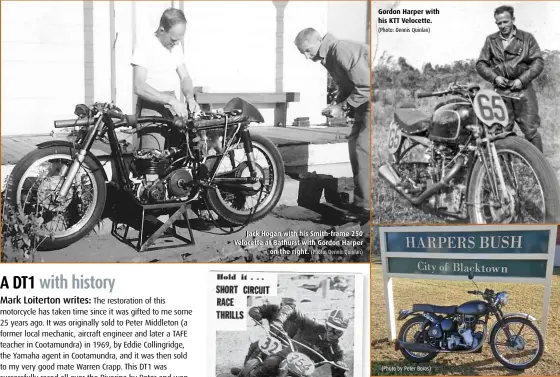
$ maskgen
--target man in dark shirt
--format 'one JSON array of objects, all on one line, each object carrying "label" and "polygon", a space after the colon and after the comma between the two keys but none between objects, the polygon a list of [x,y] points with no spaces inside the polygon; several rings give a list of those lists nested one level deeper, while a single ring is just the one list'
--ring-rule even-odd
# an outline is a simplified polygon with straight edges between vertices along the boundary
[{"label": "man in dark shirt", "polygon": [[541,135],[538,130],[540,123],[536,94],[531,82],[541,74],[544,68],[544,61],[538,44],[533,35],[527,32],[517,29],[514,24],[514,9],[510,6],[501,6],[495,9],[494,15],[499,31],[487,37],[476,65],[476,70],[481,77],[493,84],[495,88],[503,90],[509,89],[517,99],[503,98],[508,110],[509,124],[509,129],[513,129],[515,120],[527,139],[542,152],[543,148]]},{"label": "man in dark shirt", "polygon": [[340,117],[343,113],[343,107],[347,105],[353,108],[355,113],[355,122],[348,138],[349,155],[354,179],[354,200],[349,209],[357,215],[369,217],[370,201],[371,192],[370,187],[370,142],[371,138],[370,131],[370,78],[371,74],[369,46],[349,41],[338,40],[328,33],[323,37],[314,29],[307,28],[299,32],[294,42],[299,51],[308,59],[322,63],[338,86],[338,92],[335,99],[335,103],[323,110],[322,114],[328,117]]},{"label": "man in dark shirt", "polygon": [[[315,353],[310,351],[309,348],[314,350],[319,353],[328,360],[334,362],[343,368],[331,366],[331,377],[346,377],[347,374],[344,368],[348,368],[345,360],[345,353],[340,344],[339,340],[342,336],[348,327],[349,320],[340,309],[336,309],[331,311],[325,323],[321,323],[308,317],[294,306],[289,306],[286,310],[282,310],[277,320],[274,325],[285,324],[289,321],[297,323],[298,332],[293,336],[294,340],[305,345],[306,347],[295,344],[296,350],[308,356],[315,362],[323,361]],[[281,351],[266,358],[263,363],[253,370],[248,377],[266,377],[277,374],[279,369],[286,368],[285,361],[288,354],[293,351],[288,346]]]},{"label": "man in dark shirt", "polygon": [[[296,302],[294,299],[285,297],[281,299],[280,305],[270,301],[258,306],[251,307],[248,312],[250,317],[259,322],[265,319],[270,323],[277,321],[276,324],[279,325],[279,317],[283,312],[284,314],[283,318],[291,313],[292,309],[296,307]],[[284,324],[283,328],[290,338],[295,336],[299,328],[300,324],[295,321],[286,320]],[[258,341],[251,343],[243,364],[246,365],[249,360],[257,356],[260,356],[258,345]],[[241,368],[234,367],[230,370],[233,375],[237,375],[241,372]]]}]

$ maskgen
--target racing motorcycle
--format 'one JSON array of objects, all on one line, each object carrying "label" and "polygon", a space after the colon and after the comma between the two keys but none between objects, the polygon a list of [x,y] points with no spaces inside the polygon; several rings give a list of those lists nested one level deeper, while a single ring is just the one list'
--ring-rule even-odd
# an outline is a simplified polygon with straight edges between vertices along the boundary
[{"label": "racing motorcycle", "polygon": [[425,212],[439,216],[477,224],[496,223],[558,223],[560,219],[560,188],[554,169],[539,150],[526,140],[516,136],[508,124],[508,113],[503,97],[519,100],[515,93],[508,90],[495,91],[473,86],[451,84],[447,90],[431,93],[418,93],[417,98],[452,95],[449,99],[436,105],[432,116],[427,115],[413,104],[402,104],[394,111],[394,118],[390,125],[387,146],[390,161],[380,167],[379,174],[389,185],[412,204]]},{"label": "racing motorcycle", "polygon": [[[178,203],[192,203],[192,208],[201,208],[231,225],[240,225],[261,219],[275,207],[283,191],[284,179],[284,164],[278,149],[269,139],[260,135],[250,135],[248,128],[251,122],[263,123],[264,119],[259,111],[251,104],[239,98],[234,98],[219,112],[204,112],[194,118],[127,115],[111,103],[96,103],[91,106],[80,104],[75,107],[76,119],[54,121],[55,128],[74,127],[70,140],[55,140],[42,143],[34,150],[22,158],[13,169],[6,192],[7,201],[16,209],[26,214],[37,213],[43,222],[36,234],[45,236],[38,250],[51,250],[64,248],[88,234],[99,220],[103,212],[107,197],[108,177],[101,162],[91,151],[95,141],[99,140],[110,145],[113,172],[111,183],[135,205],[153,207],[158,216],[172,213],[170,207]],[[134,150],[131,156],[123,156],[124,143],[118,140],[116,130],[120,128],[130,134],[138,133],[143,127],[154,122],[167,129],[173,140],[167,140],[164,150]]]},{"label": "racing motorcycle", "polygon": [[[350,369],[328,360],[322,355],[313,349],[289,337],[282,327],[272,322],[269,322],[269,328],[257,321],[253,320],[262,331],[257,335],[257,339],[250,337],[251,343],[258,340],[258,349],[251,356],[244,366],[238,373],[233,375],[239,377],[248,377],[252,371],[256,368],[269,356],[279,352],[286,348],[289,350],[286,357],[280,364],[278,373],[274,376],[268,377],[310,377],[315,375],[317,368],[329,364],[345,371]],[[313,354],[318,361],[314,362],[310,357],[300,351],[302,347]]]},{"label": "racing motorcycle", "polygon": [[[503,308],[508,304],[509,296],[507,291],[497,292],[487,288],[482,292],[478,290],[468,291],[469,294],[482,296],[482,300],[472,300],[457,306],[439,306],[428,304],[414,304],[411,310],[400,310],[398,320],[403,320],[412,315],[415,315],[404,323],[395,344],[395,350],[400,352],[410,361],[417,363],[430,361],[440,353],[469,353],[482,352],[482,348],[488,334],[488,321],[491,316],[495,316],[496,320],[489,333],[488,342],[495,358],[505,367],[515,370],[524,370],[535,366],[542,356],[544,348],[543,336],[537,325],[534,317],[525,313],[504,313]],[[471,272],[468,277],[472,281],[475,275]]]}]

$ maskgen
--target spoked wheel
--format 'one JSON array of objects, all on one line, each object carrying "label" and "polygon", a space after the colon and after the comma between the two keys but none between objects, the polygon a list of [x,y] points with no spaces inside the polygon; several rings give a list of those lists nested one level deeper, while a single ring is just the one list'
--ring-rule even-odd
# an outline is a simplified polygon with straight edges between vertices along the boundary
[{"label": "spoked wheel", "polygon": [[13,170],[10,183],[7,189],[7,199],[14,209],[25,214],[33,213],[38,217],[42,218],[42,223],[36,233],[40,237],[38,250],[54,250],[63,248],[77,241],[89,233],[100,217],[104,208],[106,196],[106,189],[104,176],[100,168],[91,157],[87,156],[79,169],[65,198],[59,198],[58,194],[64,181],[63,175],[67,172],[73,160],[73,154],[70,147],[64,146],[53,146],[34,151],[20,160]]},{"label": "spoked wheel", "polygon": [[[414,317],[405,322],[401,328],[398,338],[401,342],[409,342],[424,343],[423,338],[423,326],[425,319],[422,317]],[[399,349],[405,358],[412,362],[420,363],[421,362],[427,362],[433,359],[437,356],[437,353],[420,352],[416,352],[405,349]]]},{"label": "spoked wheel", "polygon": [[[210,207],[222,218],[228,222],[235,225],[246,224],[248,220],[255,221],[265,217],[274,207],[278,202],[282,193],[284,184],[284,168],[281,154],[273,143],[265,137],[258,135],[251,135],[256,168],[258,178],[263,178],[262,183],[237,185],[230,188],[208,189],[206,195],[206,199]],[[250,177],[249,165],[242,145],[240,143],[237,149],[230,151],[218,169],[218,176],[243,177]]]},{"label": "spoked wheel", "polygon": [[500,185],[496,174],[488,174],[481,160],[477,160],[473,168],[468,190],[469,216],[471,223],[479,224],[496,223],[557,223],[560,219],[560,188],[554,170],[539,150],[527,141],[518,137],[509,137],[495,142],[498,157],[506,188],[506,195],[508,203],[502,203],[494,193],[493,187]]},{"label": "spoked wheel", "polygon": [[[539,329],[530,321],[524,318],[509,318],[504,321],[504,326],[496,326],[492,332],[490,339],[491,348],[495,358],[502,364],[508,368],[516,370],[523,370],[532,367],[539,361],[542,356],[544,348],[544,343],[542,335]],[[506,328],[510,335],[507,335]]]}]

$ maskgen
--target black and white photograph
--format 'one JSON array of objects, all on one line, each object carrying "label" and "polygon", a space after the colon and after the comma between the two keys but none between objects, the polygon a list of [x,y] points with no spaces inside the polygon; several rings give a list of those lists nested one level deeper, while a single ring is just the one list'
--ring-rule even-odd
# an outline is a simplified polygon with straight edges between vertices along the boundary
[{"label": "black and white photograph", "polygon": [[373,222],[379,224],[520,224],[541,223],[554,224],[560,222],[560,153],[560,131],[557,126],[560,109],[560,29],[557,25],[560,14],[560,2],[436,1],[429,2],[400,1],[374,2],[372,6],[372,83],[373,141],[372,152],[373,174]]},{"label": "black and white photograph", "polygon": [[2,262],[369,262],[371,180],[370,175],[371,86],[370,1],[2,1],[2,122]]},{"label": "black and white photograph", "polygon": [[243,376],[248,377],[282,376],[347,377],[369,375],[367,363],[362,360],[362,342],[367,333],[363,331],[363,278],[360,274],[288,273],[262,273],[263,275],[274,276],[276,292],[268,294],[247,296],[246,303],[245,317],[238,320],[246,328],[229,330],[221,324],[219,331],[215,331],[215,368],[217,377]]}]

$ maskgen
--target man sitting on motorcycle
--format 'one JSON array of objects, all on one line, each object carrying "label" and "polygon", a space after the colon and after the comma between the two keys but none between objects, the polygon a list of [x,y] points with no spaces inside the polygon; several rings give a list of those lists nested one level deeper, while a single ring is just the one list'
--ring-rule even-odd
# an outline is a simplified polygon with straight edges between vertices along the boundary
[{"label": "man sitting on motorcycle", "polygon": [[[291,312],[291,308],[295,308],[296,304],[295,300],[291,298],[285,298],[279,299],[276,297],[271,297],[263,304],[259,306],[255,306],[250,308],[248,313],[251,318],[260,323],[265,318],[269,323],[278,320],[280,313],[284,312],[288,313]],[[246,365],[250,359],[255,358],[259,355],[258,341],[251,343],[243,364]],[[289,337],[294,337],[298,330],[298,323],[288,319],[284,325],[284,329]],[[238,375],[242,369],[236,367],[231,369],[231,373],[234,375]]]},{"label": "man sitting on motorcycle", "polygon": [[[296,341],[299,342],[321,354],[328,360],[332,361],[344,368],[348,368],[344,359],[345,353],[338,341],[348,327],[349,320],[340,309],[336,309],[331,311],[325,323],[321,323],[310,318],[295,307],[288,307],[288,309],[282,311],[277,321],[274,321],[271,327],[278,326],[282,326],[289,320],[298,323],[298,330],[295,336],[291,337]],[[249,375],[249,377],[267,377],[271,375],[284,375],[287,365],[285,360],[288,354],[293,351],[288,347],[275,354],[269,356],[256,368]],[[315,362],[323,361],[305,347],[294,344],[297,351],[305,354]],[[346,370],[332,366],[331,371],[331,377],[347,377]]]}]

